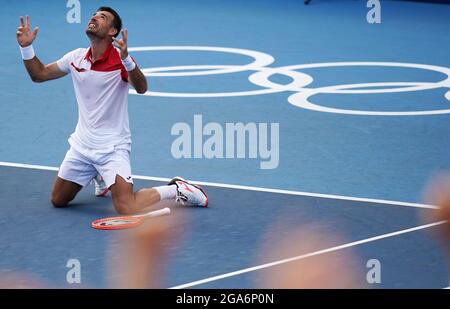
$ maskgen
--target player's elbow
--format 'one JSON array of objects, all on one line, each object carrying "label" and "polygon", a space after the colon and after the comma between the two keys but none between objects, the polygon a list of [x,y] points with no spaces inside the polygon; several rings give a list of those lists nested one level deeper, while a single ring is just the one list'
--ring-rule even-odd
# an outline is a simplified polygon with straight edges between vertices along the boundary
[{"label": "player's elbow", "polygon": [[139,87],[138,87],[135,89],[138,94],[143,94],[147,92],[147,85],[145,85],[147,84],[143,85]]},{"label": "player's elbow", "polygon": [[136,85],[135,89],[138,94],[142,94],[146,93],[148,89],[147,82],[146,78],[143,75],[143,78],[139,80],[139,81]]},{"label": "player's elbow", "polygon": [[45,81],[45,79],[44,78],[39,76],[31,75],[30,77],[33,82],[37,83],[41,83]]}]

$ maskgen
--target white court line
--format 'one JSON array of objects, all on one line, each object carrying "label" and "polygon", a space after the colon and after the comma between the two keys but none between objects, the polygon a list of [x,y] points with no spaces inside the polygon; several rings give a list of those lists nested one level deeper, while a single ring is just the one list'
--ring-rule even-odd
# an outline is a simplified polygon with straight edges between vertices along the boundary
[{"label": "white court line", "polygon": [[[266,264],[240,270],[233,272],[196,281],[173,287],[171,289],[178,289],[185,288],[229,277],[256,270],[273,266],[280,264],[302,259],[313,256],[335,251],[357,245],[414,231],[438,225],[446,221],[439,222],[399,231],[378,236],[342,245],[287,259]],[[198,184],[208,186],[244,190],[275,193],[292,195],[316,197],[331,199],[346,200],[352,201],[373,203],[393,205],[413,207],[433,209],[437,208],[436,206],[423,204],[386,200],[362,198],[324,194],[285,190],[227,184],[206,182],[196,181],[192,181]],[[33,169],[40,170],[57,171],[58,167],[7,162],[0,161],[0,166]],[[170,178],[156,177],[133,175],[135,179],[149,180],[156,181],[161,181],[165,182],[170,180]],[[450,289],[450,286],[446,288],[444,289]]]},{"label": "white court line", "polygon": [[187,288],[231,277],[254,271],[263,269],[303,259],[310,257],[332,252],[351,247],[366,243],[407,233],[439,225],[444,223],[448,221],[441,221],[433,223],[419,226],[412,228],[402,230],[381,235],[357,241],[317,251],[310,253],[297,256],[260,265],[235,271],[199,280],[176,286],[169,288],[172,289],[180,289]]},{"label": "white court line", "polygon": [[[258,187],[229,184],[198,181],[192,180],[191,182],[197,184],[205,186],[217,187],[241,190],[255,191],[260,192],[265,192],[281,194],[302,196],[315,197],[327,199],[331,199],[370,203],[383,204],[401,206],[432,209],[437,209],[437,206],[424,204],[407,202],[388,200],[356,197],[326,194],[296,191]],[[59,167],[55,167],[39,165],[23,164],[19,163],[5,162],[0,161],[0,166],[32,169],[41,170],[57,171]],[[172,178],[155,177],[138,175],[133,175],[133,178],[143,180],[159,181],[166,182]]]}]

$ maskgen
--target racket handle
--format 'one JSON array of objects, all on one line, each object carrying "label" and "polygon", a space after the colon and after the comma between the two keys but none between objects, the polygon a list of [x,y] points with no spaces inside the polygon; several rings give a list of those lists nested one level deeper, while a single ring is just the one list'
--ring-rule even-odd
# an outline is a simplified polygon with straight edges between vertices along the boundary
[{"label": "racket handle", "polygon": [[166,207],[165,208],[150,212],[145,214],[139,215],[135,215],[132,217],[154,217],[166,215],[170,214],[171,212],[170,208]]}]

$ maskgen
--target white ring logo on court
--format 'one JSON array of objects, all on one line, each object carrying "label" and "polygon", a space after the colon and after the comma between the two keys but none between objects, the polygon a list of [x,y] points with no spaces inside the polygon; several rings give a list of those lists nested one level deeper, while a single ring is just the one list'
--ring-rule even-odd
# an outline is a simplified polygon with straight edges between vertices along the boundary
[{"label": "white ring logo on court", "polygon": [[[246,71],[255,71],[247,78],[251,83],[264,89],[229,92],[183,93],[147,91],[144,95],[166,97],[180,97],[199,98],[249,96],[285,92],[295,92],[287,97],[287,101],[293,105],[302,108],[315,111],[342,114],[378,116],[408,116],[450,114],[450,109],[423,110],[417,111],[374,111],[343,109],[328,107],[312,103],[309,99],[313,96],[319,94],[365,94],[406,92],[446,88],[450,88],[450,68],[439,66],[423,64],[391,62],[336,62],[293,65],[278,67],[269,67],[275,60],[272,56],[262,52],[244,49],[202,46],[148,46],[146,47],[135,47],[129,48],[129,52],[162,51],[191,51],[228,53],[246,56],[253,58],[252,62],[242,65],[191,65],[142,68],[144,75],[152,77],[157,76],[161,77],[194,76],[236,73]],[[409,68],[438,72],[444,74],[446,78],[436,82],[384,82],[334,85],[315,88],[307,88],[315,80],[311,75],[297,71],[304,69],[342,67],[356,67],[354,66],[369,67],[386,67]],[[279,74],[289,77],[292,81],[287,84],[274,83],[268,79],[275,74]],[[450,91],[446,91],[445,96],[446,100],[450,101]],[[134,89],[130,89],[130,94],[137,94]]]}]

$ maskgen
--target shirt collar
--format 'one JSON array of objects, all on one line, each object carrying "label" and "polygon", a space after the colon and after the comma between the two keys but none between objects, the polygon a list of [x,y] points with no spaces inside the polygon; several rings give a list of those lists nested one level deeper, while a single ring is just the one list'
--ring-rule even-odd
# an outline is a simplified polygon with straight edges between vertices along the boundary
[{"label": "shirt collar", "polygon": [[[105,51],[101,57],[94,62],[99,62],[104,61],[108,58],[113,48],[114,48],[112,44],[110,44]],[[93,63],[91,59],[92,52],[92,48],[90,46],[84,58],[92,63]]]}]

